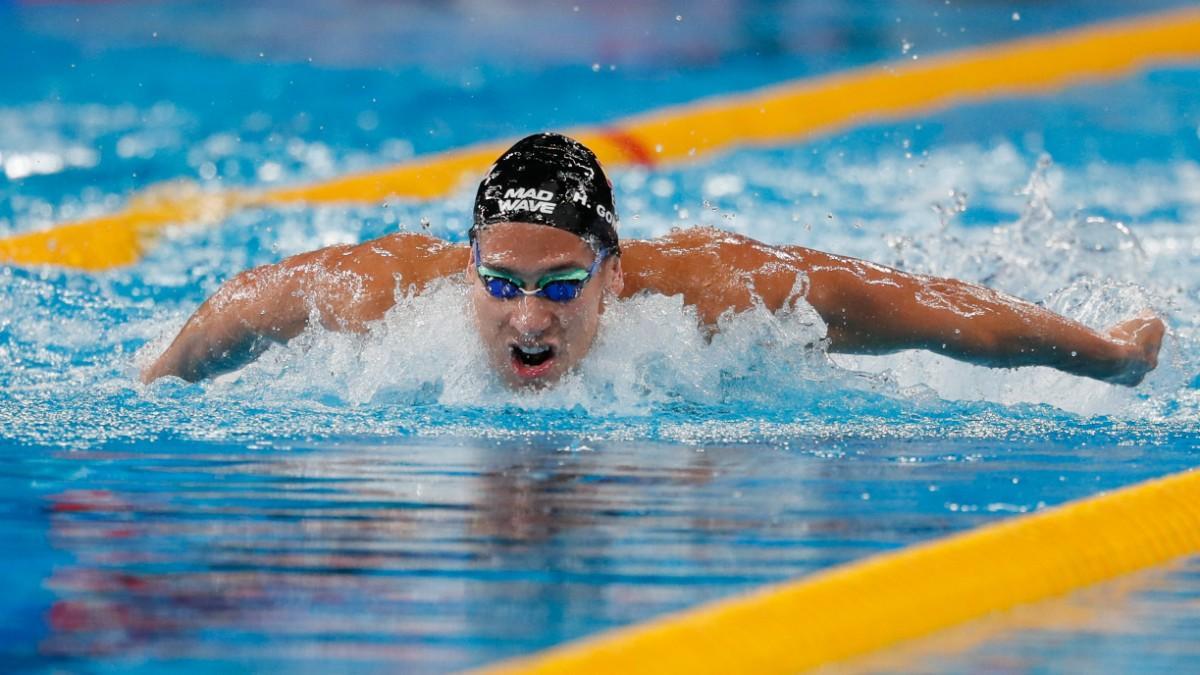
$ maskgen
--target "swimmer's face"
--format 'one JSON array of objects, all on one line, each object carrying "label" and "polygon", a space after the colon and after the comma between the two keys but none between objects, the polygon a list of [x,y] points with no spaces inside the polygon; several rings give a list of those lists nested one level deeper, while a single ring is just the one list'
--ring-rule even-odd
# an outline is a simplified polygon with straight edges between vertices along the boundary
[{"label": "swimmer's face", "polygon": [[[476,324],[491,363],[505,382],[514,387],[541,387],[555,382],[574,367],[587,353],[595,338],[608,294],[617,295],[623,287],[619,257],[609,255],[573,301],[555,302],[543,297],[519,295],[511,299],[498,299],[489,293],[478,276],[473,259],[469,262],[467,273]],[[524,223],[500,223],[486,227],[478,236],[482,265],[523,280],[525,288],[531,289],[548,274],[577,269],[589,269],[597,256],[588,244],[573,234],[548,226]]]}]

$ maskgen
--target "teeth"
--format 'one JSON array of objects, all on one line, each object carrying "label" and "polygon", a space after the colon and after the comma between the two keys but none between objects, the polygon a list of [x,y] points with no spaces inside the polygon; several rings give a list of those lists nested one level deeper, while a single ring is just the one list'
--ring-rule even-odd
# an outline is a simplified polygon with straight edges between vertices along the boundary
[{"label": "teeth", "polygon": [[542,353],[549,350],[549,346],[547,345],[532,346],[516,345],[517,349],[526,354],[533,355]]}]

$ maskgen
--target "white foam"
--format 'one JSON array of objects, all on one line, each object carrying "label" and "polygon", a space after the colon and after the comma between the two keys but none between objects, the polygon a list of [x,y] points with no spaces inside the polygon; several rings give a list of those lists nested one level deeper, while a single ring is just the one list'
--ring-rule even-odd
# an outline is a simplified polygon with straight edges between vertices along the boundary
[{"label": "white foam", "polygon": [[715,336],[700,327],[695,312],[677,296],[646,295],[609,303],[597,340],[579,367],[555,387],[537,391],[512,391],[503,386],[490,368],[470,316],[462,278],[455,277],[434,285],[419,295],[406,295],[363,335],[332,332],[315,325],[287,345],[272,347],[256,363],[216,379],[208,388],[208,395],[283,402],[302,397],[339,405],[436,403],[449,406],[496,405],[568,409],[578,407],[597,413],[642,414],[665,402],[719,403],[732,395],[767,401],[780,386],[790,389],[821,378],[831,368],[821,348],[825,326],[809,305],[800,301],[795,309],[775,315],[760,307],[740,315],[724,317]]}]

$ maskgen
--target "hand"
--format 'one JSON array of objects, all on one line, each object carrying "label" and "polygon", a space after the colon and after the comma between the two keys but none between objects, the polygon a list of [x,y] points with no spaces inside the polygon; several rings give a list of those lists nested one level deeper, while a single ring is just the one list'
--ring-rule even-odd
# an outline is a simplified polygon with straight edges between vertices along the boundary
[{"label": "hand", "polygon": [[1119,344],[1125,352],[1121,370],[1116,374],[1106,378],[1107,381],[1128,386],[1135,386],[1141,382],[1147,373],[1157,366],[1159,352],[1166,327],[1163,320],[1151,313],[1147,312],[1118,324],[1108,330],[1107,335]]}]

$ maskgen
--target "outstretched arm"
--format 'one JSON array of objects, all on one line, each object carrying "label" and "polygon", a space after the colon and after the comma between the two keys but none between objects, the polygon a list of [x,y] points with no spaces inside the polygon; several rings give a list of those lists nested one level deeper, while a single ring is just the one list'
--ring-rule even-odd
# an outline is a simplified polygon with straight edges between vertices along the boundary
[{"label": "outstretched arm", "polygon": [[1129,386],[1138,384],[1154,368],[1166,325],[1158,318],[1147,313],[1119,324],[1102,333],[1046,309],[981,286],[957,280],[915,275],[853,259],[804,250],[797,255],[805,260],[811,288],[808,300],[827,323],[832,350],[851,353],[885,353],[914,348],[925,349],[977,364],[996,367],[1049,366],[1065,372]]},{"label": "outstretched arm", "polygon": [[330,247],[243,272],[226,283],[195,312],[166,351],[140,374],[145,383],[171,374],[192,382],[239,368],[254,359],[272,343],[285,342],[302,332],[314,316],[327,330],[362,331],[368,322],[378,319],[395,303],[394,293],[403,269],[403,283],[420,287],[436,276],[444,276],[464,264],[453,255],[452,247],[425,235],[396,235],[358,245]]}]

